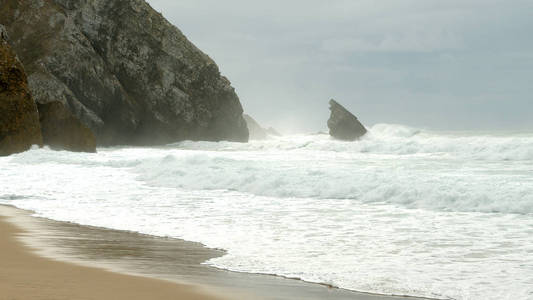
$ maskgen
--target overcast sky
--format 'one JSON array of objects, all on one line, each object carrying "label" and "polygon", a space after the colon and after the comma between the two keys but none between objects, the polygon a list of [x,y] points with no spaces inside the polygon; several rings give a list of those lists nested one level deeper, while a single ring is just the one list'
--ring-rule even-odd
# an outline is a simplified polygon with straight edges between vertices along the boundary
[{"label": "overcast sky", "polygon": [[328,100],[333,97],[353,112],[367,127],[379,123],[394,123],[434,129],[533,129],[533,0],[284,0],[255,1],[250,0],[148,0],[150,4],[179,28],[195,44],[214,59],[236,89],[246,112],[266,126],[273,125],[283,132],[303,131],[310,132],[325,129],[328,116]]}]

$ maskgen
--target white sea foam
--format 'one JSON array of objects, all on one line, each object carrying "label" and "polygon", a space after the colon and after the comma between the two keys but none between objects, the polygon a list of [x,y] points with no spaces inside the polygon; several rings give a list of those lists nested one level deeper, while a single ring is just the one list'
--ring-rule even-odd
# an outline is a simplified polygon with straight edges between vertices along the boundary
[{"label": "white sea foam", "polygon": [[228,255],[209,261],[211,265],[237,271],[279,274],[356,290],[392,294],[404,294],[457,299],[533,299],[533,134],[438,133],[401,126],[384,124],[372,127],[368,136],[355,143],[333,141],[326,135],[292,136],[245,144],[232,143],[184,142],[163,147],[99,149],[98,155],[36,150],[0,159],[0,202],[35,210],[37,215],[65,221],[199,241],[209,246],[228,250]]}]

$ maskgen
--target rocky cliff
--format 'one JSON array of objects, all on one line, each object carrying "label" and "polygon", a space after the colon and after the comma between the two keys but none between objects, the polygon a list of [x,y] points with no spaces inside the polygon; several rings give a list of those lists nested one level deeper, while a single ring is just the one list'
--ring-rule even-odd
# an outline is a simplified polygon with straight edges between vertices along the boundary
[{"label": "rocky cliff", "polygon": [[361,137],[367,133],[366,129],[359,121],[354,115],[336,101],[332,99],[330,101],[330,105],[331,115],[328,121],[328,126],[330,130],[330,135],[335,138],[342,140],[353,141]]},{"label": "rocky cliff", "polygon": [[92,131],[84,125],[59,101],[54,101],[44,104],[38,104],[39,116],[44,144],[48,145],[51,149],[72,151],[79,152],[96,152],[96,140]]},{"label": "rocky cliff", "polygon": [[229,81],[221,75],[215,62],[197,48],[176,28],[155,11],[143,0],[2,0],[0,18],[5,24],[11,37],[12,42],[27,70],[30,87],[36,101],[42,104],[58,100],[95,133],[99,144],[105,145],[128,144],[137,145],[166,143],[184,139],[248,141],[248,132],[239,100]]},{"label": "rocky cliff", "polygon": [[4,27],[0,24],[0,156],[3,156],[25,151],[35,144],[42,145],[42,140],[38,114],[36,105],[30,93],[24,68],[7,42],[7,34]]}]

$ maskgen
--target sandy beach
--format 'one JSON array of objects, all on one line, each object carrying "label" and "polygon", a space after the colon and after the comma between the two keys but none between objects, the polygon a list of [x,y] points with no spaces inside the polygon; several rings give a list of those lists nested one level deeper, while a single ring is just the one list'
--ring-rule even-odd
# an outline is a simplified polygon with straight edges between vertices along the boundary
[{"label": "sandy beach", "polygon": [[0,299],[58,299],[186,299],[225,299],[221,297],[211,296],[195,287],[154,279],[120,274],[100,269],[81,266],[40,257],[32,253],[30,249],[15,237],[23,232],[7,220],[7,217],[0,215]]},{"label": "sandy beach", "polygon": [[368,300],[421,299],[411,297],[389,296],[361,293],[277,276],[232,272],[210,267],[201,263],[211,258],[224,255],[224,251],[207,248],[200,244],[176,239],[166,239],[130,232],[105,229],[32,217],[30,212],[0,204],[0,299],[145,299],[270,299],[349,300]]}]

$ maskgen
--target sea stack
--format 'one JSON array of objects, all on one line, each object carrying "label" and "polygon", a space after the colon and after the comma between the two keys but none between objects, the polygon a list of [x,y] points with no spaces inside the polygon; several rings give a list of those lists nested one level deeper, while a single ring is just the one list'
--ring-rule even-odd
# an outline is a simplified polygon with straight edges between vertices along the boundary
[{"label": "sea stack", "polygon": [[358,139],[367,133],[366,129],[359,121],[354,115],[336,101],[332,99],[329,103],[330,105],[331,115],[328,121],[328,126],[330,130],[330,135],[335,138],[341,140],[350,141],[354,141]]},{"label": "sea stack", "polygon": [[42,138],[37,107],[31,95],[25,71],[21,63],[13,50],[8,43],[8,36],[4,27],[0,24],[0,156],[4,156],[25,151],[29,149],[32,145],[42,145]]},{"label": "sea stack", "polygon": [[233,141],[246,142],[248,138],[248,130],[242,115],[243,110],[238,97],[228,79],[221,75],[215,62],[191,43],[181,32],[143,0],[46,0],[4,0],[0,10],[0,20],[4,21],[12,43],[27,71],[30,89],[36,102],[44,104],[57,100],[86,126],[94,132],[99,145],[149,145],[162,144],[183,140]]}]

